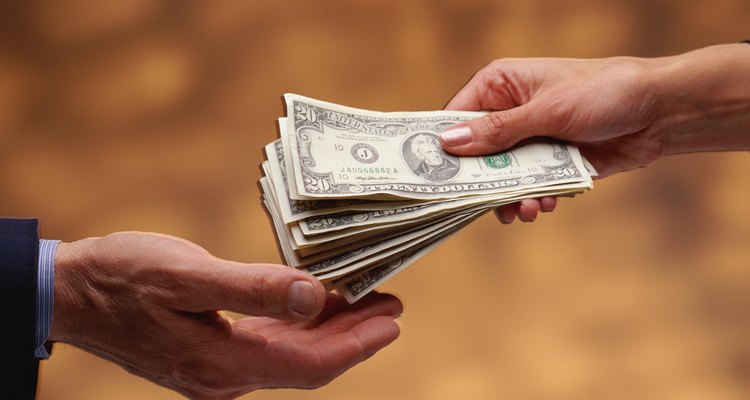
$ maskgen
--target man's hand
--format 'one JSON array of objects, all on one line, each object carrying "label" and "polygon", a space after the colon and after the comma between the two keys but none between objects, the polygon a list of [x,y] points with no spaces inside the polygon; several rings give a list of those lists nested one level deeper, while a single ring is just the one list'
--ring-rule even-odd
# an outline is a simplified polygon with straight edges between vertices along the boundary
[{"label": "man's hand", "polygon": [[[374,293],[351,306],[338,296],[327,294],[320,282],[308,274],[283,266],[264,264],[244,264],[217,259],[193,243],[165,235],[123,232],[104,237],[60,244],[55,259],[55,310],[50,340],[69,343],[116,363],[132,373],[196,399],[230,399],[260,388],[315,388],[323,385],[353,366],[366,359],[398,337],[400,328],[392,321],[402,312],[402,304],[393,296]],[[227,310],[257,316],[233,321],[218,310]]]}]

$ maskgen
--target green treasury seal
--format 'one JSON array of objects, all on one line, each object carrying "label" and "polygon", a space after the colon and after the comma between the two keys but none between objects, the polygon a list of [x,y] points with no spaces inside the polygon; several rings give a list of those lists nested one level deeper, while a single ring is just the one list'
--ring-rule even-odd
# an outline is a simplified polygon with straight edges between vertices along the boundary
[{"label": "green treasury seal", "polygon": [[511,164],[511,157],[506,153],[498,153],[496,154],[482,157],[485,164],[489,167],[495,169],[500,169],[509,167]]}]

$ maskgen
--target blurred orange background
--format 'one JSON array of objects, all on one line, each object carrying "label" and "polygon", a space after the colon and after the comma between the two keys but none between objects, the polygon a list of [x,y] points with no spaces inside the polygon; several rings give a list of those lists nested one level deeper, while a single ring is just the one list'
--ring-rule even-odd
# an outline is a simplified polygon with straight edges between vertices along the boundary
[{"label": "blurred orange background", "polygon": [[[198,243],[219,257],[251,262],[280,262],[271,228],[261,206],[257,186],[263,145],[276,138],[275,119],[284,114],[280,94],[292,92],[352,106],[384,111],[438,109],[480,68],[497,57],[586,57],[671,55],[700,47],[749,39],[750,3],[746,0],[679,1],[675,0],[599,1],[592,0],[292,1],[67,1],[0,2],[0,215],[39,216],[43,237],[70,241],[122,230],[154,231],[176,235]],[[536,223],[502,226],[488,215],[385,284],[381,290],[398,294],[405,304],[401,337],[392,345],[318,391],[255,391],[247,399],[598,399],[750,399],[750,156],[746,153],[683,155],[659,161],[650,167],[597,182],[594,190],[572,200],[561,200],[556,213],[543,215]],[[76,348],[58,344],[51,360],[42,363],[39,400],[140,399],[178,399],[183,398]]]}]

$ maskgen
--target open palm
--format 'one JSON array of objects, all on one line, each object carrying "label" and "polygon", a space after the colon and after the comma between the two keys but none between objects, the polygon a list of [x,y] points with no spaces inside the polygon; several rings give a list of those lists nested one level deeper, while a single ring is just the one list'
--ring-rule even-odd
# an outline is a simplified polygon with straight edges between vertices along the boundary
[{"label": "open palm", "polygon": [[[401,315],[402,305],[396,297],[374,292],[351,306],[340,296],[326,293],[322,284],[309,274],[281,265],[240,263],[218,259],[193,243],[172,236],[133,232],[123,232],[61,245],[56,256],[55,316],[51,336],[52,340],[67,342],[115,363],[128,371],[193,399],[228,400],[261,388],[314,388],[324,385],[351,367],[366,359],[398,337],[400,327],[392,320]],[[300,284],[311,291],[308,303],[292,299]],[[255,316],[234,321],[222,310]]]}]

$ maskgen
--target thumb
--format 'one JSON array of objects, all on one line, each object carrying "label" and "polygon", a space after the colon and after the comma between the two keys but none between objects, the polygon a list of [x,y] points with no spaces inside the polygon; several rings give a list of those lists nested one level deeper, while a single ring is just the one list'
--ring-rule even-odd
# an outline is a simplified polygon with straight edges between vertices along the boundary
[{"label": "thumb", "polygon": [[326,291],[321,282],[309,274],[286,266],[267,264],[246,264],[216,259],[211,266],[200,268],[190,286],[195,286],[193,294],[185,297],[180,305],[185,311],[200,312],[211,310],[227,310],[251,315],[264,316],[293,321],[301,321],[313,318],[321,312],[326,299]]},{"label": "thumb", "polygon": [[534,117],[530,110],[530,105],[528,104],[506,110],[492,112],[479,118],[463,123],[455,125],[440,134],[441,142],[445,150],[451,153],[464,156],[490,154],[505,150],[522,140],[535,135],[541,133],[540,123],[542,118],[538,116]]}]

